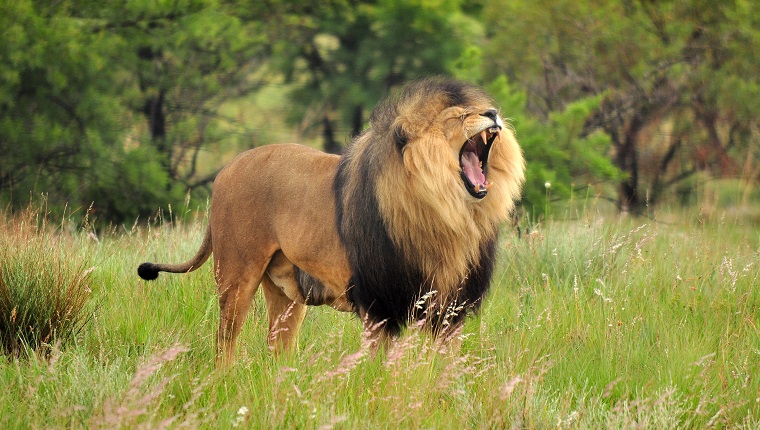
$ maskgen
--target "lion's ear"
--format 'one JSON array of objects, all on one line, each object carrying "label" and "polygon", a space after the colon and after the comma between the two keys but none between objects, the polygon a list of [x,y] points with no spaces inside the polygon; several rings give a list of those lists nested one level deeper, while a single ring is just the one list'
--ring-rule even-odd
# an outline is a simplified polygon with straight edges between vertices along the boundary
[{"label": "lion's ear", "polygon": [[395,144],[399,151],[403,150],[403,148],[407,145],[409,138],[408,134],[404,131],[401,125],[395,124],[393,131],[393,140]]}]

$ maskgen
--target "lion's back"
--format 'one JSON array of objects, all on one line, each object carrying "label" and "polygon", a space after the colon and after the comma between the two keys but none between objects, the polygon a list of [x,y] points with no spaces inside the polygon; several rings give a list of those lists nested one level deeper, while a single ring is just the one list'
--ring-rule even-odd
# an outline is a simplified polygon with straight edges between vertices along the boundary
[{"label": "lion's back", "polygon": [[221,171],[214,183],[213,195],[221,197],[233,192],[235,198],[274,198],[281,199],[295,193],[301,194],[325,184],[330,187],[336,171],[339,157],[300,144],[273,144],[252,149],[240,154]]},{"label": "lion's back", "polygon": [[281,242],[293,230],[303,231],[328,230],[324,235],[334,234],[335,203],[333,191],[333,183],[337,169],[339,157],[297,144],[273,144],[246,151],[229,163],[218,175],[212,191],[211,210],[211,224],[215,236],[231,237],[251,234],[255,230],[257,235]]}]

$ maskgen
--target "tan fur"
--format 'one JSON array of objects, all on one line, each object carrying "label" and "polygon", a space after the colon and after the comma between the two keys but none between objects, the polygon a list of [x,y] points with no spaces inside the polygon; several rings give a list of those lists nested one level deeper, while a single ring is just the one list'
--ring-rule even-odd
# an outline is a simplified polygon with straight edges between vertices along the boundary
[{"label": "tan fur", "polygon": [[290,349],[295,345],[298,330],[305,314],[305,299],[298,288],[294,273],[294,264],[320,280],[325,286],[327,295],[326,304],[343,311],[353,310],[344,295],[350,274],[344,248],[340,243],[335,225],[335,207],[332,186],[339,158],[303,146],[289,144],[266,146],[243,153],[222,170],[216,179],[211,203],[209,227],[200,249],[194,258],[182,265],[154,264],[155,270],[179,273],[195,270],[213,253],[221,316],[217,339],[218,363],[227,363],[233,360],[235,344],[259,284],[263,285],[269,318],[269,344],[274,350]]},{"label": "tan fur", "polygon": [[245,153],[223,170],[216,179],[211,208],[210,225],[222,316],[218,338],[220,354],[228,361],[232,357],[236,338],[243,323],[255,290],[265,275],[264,289],[269,317],[270,345],[276,348],[293,346],[303,317],[305,299],[293,285],[296,281],[292,273],[294,264],[321,280],[331,294],[329,304],[341,310],[351,310],[344,294],[350,274],[343,247],[340,243],[335,226],[335,210],[332,186],[339,157],[296,145],[272,145]]}]

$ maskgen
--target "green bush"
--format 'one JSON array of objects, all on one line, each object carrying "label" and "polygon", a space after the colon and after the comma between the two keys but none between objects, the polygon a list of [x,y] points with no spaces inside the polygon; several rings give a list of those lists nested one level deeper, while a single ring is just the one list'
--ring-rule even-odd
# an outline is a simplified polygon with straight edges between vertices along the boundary
[{"label": "green bush", "polygon": [[523,207],[530,215],[546,218],[550,209],[549,201],[553,199],[570,199],[574,192],[583,192],[593,185],[616,181],[622,178],[622,174],[613,164],[609,156],[611,144],[608,136],[598,132],[589,134],[584,131],[584,123],[599,105],[601,97],[590,97],[576,101],[553,113],[546,119],[540,120],[529,115],[527,107],[527,93],[516,89],[503,74],[486,86],[502,110],[504,116],[514,128],[526,160],[526,182],[523,189],[522,199]]},{"label": "green bush", "polygon": [[5,355],[16,358],[32,351],[46,357],[54,347],[59,348],[71,341],[87,322],[92,314],[87,307],[91,293],[89,280],[93,268],[88,268],[83,258],[72,254],[61,236],[48,232],[42,216],[29,212],[0,226],[0,347]]}]

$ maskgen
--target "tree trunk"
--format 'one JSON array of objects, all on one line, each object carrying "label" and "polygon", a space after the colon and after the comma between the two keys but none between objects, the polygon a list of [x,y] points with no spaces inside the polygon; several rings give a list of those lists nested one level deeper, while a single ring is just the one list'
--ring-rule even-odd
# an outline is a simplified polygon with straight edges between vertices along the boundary
[{"label": "tree trunk", "polygon": [[661,162],[659,168],[655,173],[652,182],[652,190],[650,198],[650,204],[655,205],[659,200],[666,188],[666,184],[663,183],[662,178],[666,173],[671,162],[680,148],[683,140],[679,137],[672,142]]},{"label": "tree trunk", "polygon": [[164,93],[162,89],[156,96],[151,96],[146,99],[143,110],[147,120],[151,138],[159,151],[164,154],[166,153],[165,141],[166,133],[166,121],[164,109]]},{"label": "tree trunk", "polygon": [[639,215],[643,213],[644,206],[639,189],[639,176],[638,155],[637,148],[639,133],[645,123],[646,114],[642,111],[634,115],[629,126],[623,128],[622,144],[619,145],[615,161],[618,168],[628,175],[619,183],[619,207],[622,212],[629,212],[635,215]]},{"label": "tree trunk", "polygon": [[737,168],[736,163],[731,158],[722,144],[718,132],[718,113],[714,101],[706,101],[700,94],[696,99],[694,104],[695,112],[699,121],[703,124],[707,133],[707,143],[709,148],[705,153],[705,166],[717,167],[718,173],[723,177],[735,175]]},{"label": "tree trunk", "polygon": [[627,135],[623,144],[618,147],[618,151],[616,157],[616,164],[619,169],[628,175],[620,181],[619,186],[619,207],[622,212],[629,212],[637,215],[642,213],[642,205],[638,189],[638,161],[635,137]]},{"label": "tree trunk", "polygon": [[355,106],[352,121],[352,139],[359,135],[362,131],[363,127],[363,106],[364,105],[360,104]]},{"label": "tree trunk", "polygon": [[176,179],[176,173],[172,167],[171,156],[171,148],[166,139],[166,122],[164,100],[164,91],[160,90],[156,96],[151,96],[146,99],[143,110],[147,120],[152,143],[161,157],[161,163],[165,170],[174,179]]},{"label": "tree trunk", "polygon": [[341,151],[341,146],[337,142],[334,137],[334,132],[332,123],[329,118],[325,115],[322,120],[323,130],[323,146],[325,151],[329,153],[335,154],[339,154]]},{"label": "tree trunk", "polygon": [[733,176],[736,172],[736,166],[721,143],[717,128],[717,114],[711,114],[709,115],[703,115],[702,120],[706,128],[708,139],[712,154],[718,166],[719,174],[723,177]]}]

